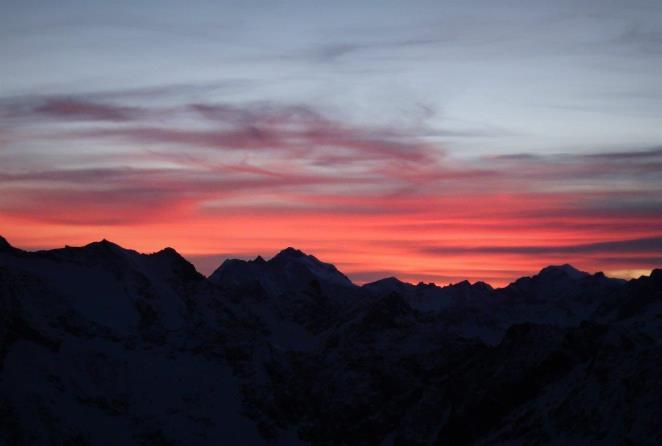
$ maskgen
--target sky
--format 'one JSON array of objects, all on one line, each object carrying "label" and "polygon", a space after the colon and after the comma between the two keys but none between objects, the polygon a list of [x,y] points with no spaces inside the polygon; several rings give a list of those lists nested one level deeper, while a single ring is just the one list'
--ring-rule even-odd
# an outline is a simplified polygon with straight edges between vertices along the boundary
[{"label": "sky", "polygon": [[0,1],[0,234],[22,249],[41,249],[84,244],[104,238],[146,253],[172,245],[207,275],[226,258],[267,257],[291,245],[336,265],[358,284],[393,275],[403,280],[445,283],[482,280],[498,286],[550,264],[570,263],[584,270],[632,278],[662,266],[662,5],[657,1],[335,1],[198,1]]}]

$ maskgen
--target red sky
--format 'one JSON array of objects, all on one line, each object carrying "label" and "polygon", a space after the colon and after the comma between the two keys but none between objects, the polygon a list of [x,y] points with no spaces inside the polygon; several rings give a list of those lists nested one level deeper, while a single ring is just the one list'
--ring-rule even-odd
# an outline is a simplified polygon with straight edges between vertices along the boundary
[{"label": "red sky", "polygon": [[415,8],[405,2],[209,2],[196,6],[158,2],[12,2],[0,16],[0,234],[17,247],[35,249],[84,244],[104,238],[147,253],[170,244],[208,274],[227,257],[267,257],[290,245],[336,265],[358,283],[392,275],[408,281],[454,282],[465,278],[500,285],[548,265],[567,262],[587,271],[629,277],[662,265],[662,54],[660,47],[661,2],[633,0],[628,2],[528,2],[526,7],[507,2],[423,2]]},{"label": "red sky", "polygon": [[[142,108],[91,100],[36,97],[4,104],[4,112],[16,125],[6,135],[0,157],[4,164],[0,176],[0,226],[2,235],[18,247],[32,249],[79,245],[103,238],[146,253],[171,245],[208,274],[226,257],[270,256],[286,246],[296,247],[336,265],[358,283],[394,275],[404,280],[449,283],[467,278],[502,286],[518,276],[532,273],[549,264],[569,262],[582,269],[626,277],[645,273],[662,263],[662,209],[659,195],[662,149],[460,157],[450,153],[444,145],[402,128],[361,126],[330,117],[308,106],[283,106],[187,104],[176,109]],[[149,120],[176,114],[179,126],[149,124]],[[183,126],[187,117],[200,124]]]}]

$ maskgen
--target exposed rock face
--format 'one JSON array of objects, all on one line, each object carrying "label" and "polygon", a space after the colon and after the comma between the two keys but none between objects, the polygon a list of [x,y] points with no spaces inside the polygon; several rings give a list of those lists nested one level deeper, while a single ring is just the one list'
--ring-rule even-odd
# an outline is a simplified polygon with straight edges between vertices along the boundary
[{"label": "exposed rock face", "polygon": [[662,427],[656,418],[662,411],[662,270],[629,282],[581,272],[568,265],[550,267],[501,289],[465,282],[442,288],[427,284],[412,285],[390,278],[359,287],[331,265],[290,247],[266,262],[261,256],[252,261],[228,260],[207,280],[171,247],[147,256],[103,240],[83,247],[29,253],[12,247],[0,236],[0,444],[242,444],[388,445],[599,444],[662,444]]}]

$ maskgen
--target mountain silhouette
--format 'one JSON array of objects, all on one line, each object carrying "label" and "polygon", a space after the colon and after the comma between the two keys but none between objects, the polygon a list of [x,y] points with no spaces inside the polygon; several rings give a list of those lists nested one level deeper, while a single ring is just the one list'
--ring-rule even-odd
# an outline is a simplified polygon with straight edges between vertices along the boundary
[{"label": "mountain silhouette", "polygon": [[115,444],[360,445],[661,444],[662,428],[656,419],[662,411],[662,269],[629,281],[583,272],[567,264],[547,267],[531,277],[523,277],[502,288],[465,281],[443,287],[432,284],[410,284],[391,277],[357,287],[334,266],[294,248],[286,248],[270,259],[227,260],[207,278],[172,248],[145,255],[105,240],[83,246],[31,252],[15,248],[0,236],[0,444]]}]

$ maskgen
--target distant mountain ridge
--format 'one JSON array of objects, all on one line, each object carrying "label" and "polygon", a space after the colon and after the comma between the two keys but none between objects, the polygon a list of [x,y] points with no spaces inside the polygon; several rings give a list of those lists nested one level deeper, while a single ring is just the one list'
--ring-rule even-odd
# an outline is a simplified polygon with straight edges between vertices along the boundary
[{"label": "distant mountain ridge", "polygon": [[442,287],[431,284],[409,284],[392,277],[357,286],[332,265],[291,247],[269,259],[227,260],[207,278],[172,248],[145,255],[104,240],[83,246],[32,252],[16,249],[0,236],[0,444],[313,444],[317,445],[540,444],[661,444],[662,430],[655,416],[662,411],[662,382],[662,269],[630,281],[582,272],[567,264],[547,267],[531,277],[523,277],[502,288],[465,281]]},{"label": "distant mountain ridge", "polygon": [[[313,273],[321,276],[326,275],[339,283],[349,286],[355,286],[348,277],[337,269],[334,264],[322,262],[314,256],[292,247],[286,247],[267,260],[259,255],[254,260],[246,260],[227,258],[208,278],[218,281],[226,269],[233,267],[230,265],[259,265],[268,264],[273,265],[278,264],[282,265],[292,263],[304,264]],[[117,250],[117,252],[127,251],[139,254],[137,251],[131,250],[105,239],[87,244],[79,247],[67,246],[63,248],[58,248],[36,251],[26,251],[11,245],[4,237],[0,236],[0,250],[16,250],[26,253],[57,253],[69,250],[82,250],[87,251],[104,248]],[[559,265],[551,265],[544,267],[534,276],[564,275],[578,279],[592,275],[577,269],[568,263]],[[444,286],[421,282],[417,284],[403,281],[392,276],[365,283],[362,287],[374,287],[381,283],[396,283],[408,287],[434,287],[441,288],[466,284],[472,285],[468,280],[452,283]],[[186,258],[169,246],[153,253],[140,255],[171,255],[176,257],[195,268]],[[492,288],[489,284],[478,280],[473,285],[485,286]],[[532,276],[524,276],[514,280],[511,284],[519,280],[523,280]],[[601,272],[597,272],[593,275],[607,277]],[[618,280],[625,281],[625,279],[609,278],[611,280]]]}]

